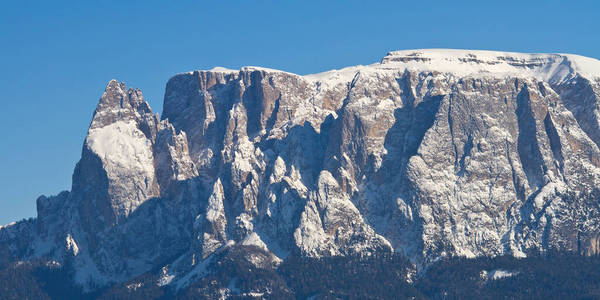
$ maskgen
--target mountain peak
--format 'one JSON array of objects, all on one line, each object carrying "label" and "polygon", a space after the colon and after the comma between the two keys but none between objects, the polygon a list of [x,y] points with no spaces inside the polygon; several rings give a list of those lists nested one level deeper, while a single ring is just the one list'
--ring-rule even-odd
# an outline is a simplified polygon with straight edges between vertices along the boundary
[{"label": "mountain peak", "polygon": [[594,190],[600,183],[599,81],[580,79],[594,73],[599,61],[569,54],[534,54],[465,50],[426,49],[391,52],[379,63],[301,76],[251,66],[237,71],[219,69],[175,75],[166,86],[163,122],[151,110],[139,91],[111,79],[99,102],[74,174],[71,192],[38,200],[39,218],[0,229],[0,263],[47,257],[76,266],[76,282],[93,286],[127,281],[157,269],[179,284],[207,270],[202,267],[226,249],[251,245],[284,260],[287,255],[321,256],[370,254],[382,251],[400,253],[421,267],[446,256],[525,256],[531,249],[576,251],[592,255],[600,254],[600,223],[594,221],[600,214]]},{"label": "mountain peak", "polygon": [[134,119],[145,114],[152,114],[152,111],[149,105],[145,100],[141,91],[138,89],[127,88],[126,84],[113,79],[109,81],[102,96],[101,97],[96,108],[90,129],[106,126],[107,125],[113,123],[119,119]]}]

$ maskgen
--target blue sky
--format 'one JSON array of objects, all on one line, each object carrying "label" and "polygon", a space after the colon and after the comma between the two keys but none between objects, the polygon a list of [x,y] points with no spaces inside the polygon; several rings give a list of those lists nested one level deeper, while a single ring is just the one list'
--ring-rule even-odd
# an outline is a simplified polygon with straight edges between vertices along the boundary
[{"label": "blue sky", "polygon": [[107,82],[114,78],[141,89],[155,112],[161,112],[164,87],[170,76],[180,72],[217,66],[236,68],[246,65],[271,67],[301,74],[314,73],[344,66],[377,62],[390,50],[425,48],[458,48],[532,52],[565,52],[600,58],[600,42],[598,37],[600,3],[593,1],[413,1],[209,1],[4,1],[0,13],[0,126],[2,133],[0,148],[0,224],[35,216],[35,200],[40,194],[51,195],[70,188],[72,171],[79,158],[83,141],[96,104]]}]

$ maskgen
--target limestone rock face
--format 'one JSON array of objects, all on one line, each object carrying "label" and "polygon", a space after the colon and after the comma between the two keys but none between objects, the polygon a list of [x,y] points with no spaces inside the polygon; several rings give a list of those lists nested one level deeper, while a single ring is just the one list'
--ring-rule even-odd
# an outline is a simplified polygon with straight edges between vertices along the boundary
[{"label": "limestone rock face", "polygon": [[417,50],[390,52],[380,63],[303,76],[266,68],[246,67],[236,71],[221,68],[178,74],[167,83],[162,117],[153,113],[139,90],[126,89],[125,85],[111,80],[100,100],[84,144],[81,160],[75,168],[72,191],[38,199],[38,218],[0,228],[0,263],[45,257],[74,264],[77,282],[88,288],[124,280],[159,268],[167,283],[181,287],[200,274],[204,260],[234,244],[258,247],[273,255],[267,260],[276,262],[290,255],[318,256],[368,254],[380,251],[399,251],[421,267],[442,256],[523,256],[530,251],[562,250],[592,255],[600,253],[600,210],[597,186],[600,182],[600,61],[567,54],[529,54],[460,50]]},{"label": "limestone rock face", "polygon": [[109,226],[117,223],[128,216],[131,212],[147,199],[158,196],[160,192],[155,173],[153,158],[153,145],[158,129],[158,117],[154,115],[139,90],[127,90],[124,84],[112,80],[108,85],[97,107],[84,144],[82,158],[76,168],[73,178],[73,193],[81,197],[78,208],[83,220],[90,223],[90,230],[95,230],[99,226]]}]

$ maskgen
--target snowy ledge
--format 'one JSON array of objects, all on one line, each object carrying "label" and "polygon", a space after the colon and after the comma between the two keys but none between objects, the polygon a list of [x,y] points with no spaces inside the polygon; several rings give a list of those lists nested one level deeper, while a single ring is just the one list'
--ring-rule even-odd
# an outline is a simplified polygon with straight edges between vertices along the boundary
[{"label": "snowy ledge", "polygon": [[352,81],[356,73],[401,72],[407,70],[421,72],[429,72],[450,73],[456,76],[491,77],[505,77],[509,76],[528,77],[552,83],[559,83],[572,78],[577,74],[592,80],[600,80],[600,60],[573,54],[547,53],[524,53],[478,50],[442,49],[418,49],[414,50],[403,50],[389,52],[380,62],[365,66],[361,65],[347,67],[339,70],[332,70],[303,76],[279,70],[260,67],[249,66],[243,67],[239,70],[216,67],[210,70],[203,70],[203,72],[228,73],[234,73],[257,70],[272,73],[282,73],[302,77],[308,81],[325,83],[331,86]]}]

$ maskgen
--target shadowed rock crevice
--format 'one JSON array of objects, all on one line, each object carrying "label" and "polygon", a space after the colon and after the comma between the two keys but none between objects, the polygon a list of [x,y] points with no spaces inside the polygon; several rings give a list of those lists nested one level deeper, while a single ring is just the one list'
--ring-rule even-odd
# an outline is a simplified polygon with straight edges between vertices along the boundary
[{"label": "shadowed rock crevice", "polygon": [[555,160],[558,164],[558,168],[561,174],[564,174],[564,161],[562,149],[562,145],[557,131],[554,123],[552,120],[550,113],[548,113],[544,119],[544,126],[547,136],[549,140],[551,151],[552,149],[553,156]]},{"label": "shadowed rock crevice", "polygon": [[[273,88],[271,85],[273,83],[269,79],[265,79],[266,73],[259,71],[253,71],[243,80],[244,84],[248,85],[243,94],[242,98],[242,102],[247,111],[247,115],[248,121],[246,130],[249,137],[253,137],[262,130],[264,125],[263,120],[272,115],[272,113],[276,105],[275,103],[280,96]],[[264,83],[265,80],[270,82]]]},{"label": "shadowed rock crevice", "polygon": [[82,159],[76,166],[74,172],[71,193],[73,197],[77,197],[71,201],[78,203],[78,211],[82,227],[87,232],[92,233],[106,228],[112,225],[117,221],[113,207],[110,206],[109,185],[108,178],[106,172],[103,168],[101,159],[94,153],[85,147],[82,152]]},{"label": "shadowed rock crevice", "polygon": [[533,114],[531,104],[531,100],[528,87],[525,84],[517,96],[516,101],[517,107],[515,111],[518,122],[518,138],[517,147],[521,164],[525,173],[530,187],[535,189],[543,184],[543,178],[545,171],[545,167],[542,156],[540,152],[537,137],[537,132],[536,121]]},{"label": "shadowed rock crevice", "polygon": [[[418,149],[426,133],[432,126],[440,106],[441,102],[444,96],[440,96],[426,97],[414,107],[409,106],[405,106],[394,111],[395,122],[386,135],[384,145],[387,150],[387,154],[381,167],[376,176],[385,176],[386,173],[389,174],[394,170],[402,172],[405,168],[409,158],[417,154]],[[410,96],[406,103],[411,103]]]},{"label": "shadowed rock crevice", "polygon": [[267,119],[266,126],[266,131],[269,132],[272,130],[277,120],[277,118],[279,111],[281,99],[281,96],[279,96],[276,100],[272,111],[269,118]]}]

